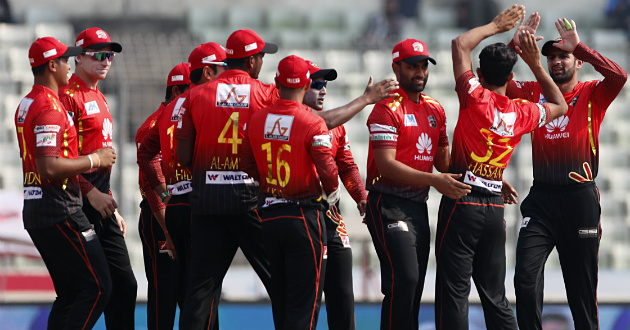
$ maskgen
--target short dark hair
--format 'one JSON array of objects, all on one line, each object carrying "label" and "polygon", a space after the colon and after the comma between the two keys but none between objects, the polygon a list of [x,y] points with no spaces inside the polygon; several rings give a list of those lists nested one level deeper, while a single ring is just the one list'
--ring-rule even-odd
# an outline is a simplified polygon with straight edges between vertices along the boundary
[{"label": "short dark hair", "polygon": [[[192,71],[191,70],[189,77],[192,83],[197,84],[198,84],[201,79],[203,72],[203,67]],[[212,69],[215,75],[217,74],[217,65],[210,65],[209,67]]]},{"label": "short dark hair", "polygon": [[243,58],[239,58],[235,59],[231,58],[226,58],[225,61],[226,64],[229,69],[240,69],[244,70],[246,61],[249,57],[245,57]]},{"label": "short dark hair", "polygon": [[[34,76],[37,76],[42,75],[45,73],[46,69],[48,66],[49,62],[48,61],[36,67],[32,67],[31,69]],[[57,63],[59,63],[61,59],[61,57],[59,57],[55,59],[52,60],[55,61]]]},{"label": "short dark hair", "polygon": [[514,50],[503,43],[494,43],[483,48],[479,56],[480,62],[480,70],[486,83],[496,86],[502,86],[506,84],[509,77],[518,58]]},{"label": "short dark hair", "polygon": [[178,87],[181,93],[185,92],[189,87],[189,85],[185,84],[182,85],[174,85],[166,87],[166,92],[165,99],[170,99],[172,95],[172,92],[174,87]]}]

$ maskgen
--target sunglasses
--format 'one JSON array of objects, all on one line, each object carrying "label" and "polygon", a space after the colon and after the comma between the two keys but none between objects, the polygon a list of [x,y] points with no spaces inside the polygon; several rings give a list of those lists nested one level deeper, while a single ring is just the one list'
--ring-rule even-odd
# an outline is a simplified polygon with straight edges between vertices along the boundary
[{"label": "sunglasses", "polygon": [[112,61],[116,53],[112,52],[82,52],[82,55],[87,55],[91,56],[92,59],[98,61],[102,61],[106,59],[110,61]]},{"label": "sunglasses", "polygon": [[311,88],[318,90],[320,90],[325,87],[327,86],[327,81],[312,81],[311,86]]}]

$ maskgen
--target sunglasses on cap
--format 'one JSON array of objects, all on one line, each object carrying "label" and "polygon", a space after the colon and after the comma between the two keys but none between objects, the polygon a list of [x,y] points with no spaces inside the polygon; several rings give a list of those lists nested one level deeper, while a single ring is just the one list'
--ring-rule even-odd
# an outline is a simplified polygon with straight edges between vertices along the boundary
[{"label": "sunglasses on cap", "polygon": [[82,52],[82,55],[87,55],[91,56],[92,59],[98,61],[102,61],[106,59],[112,61],[116,53],[112,52]]},{"label": "sunglasses on cap", "polygon": [[327,81],[312,81],[310,87],[317,90],[321,90],[323,88],[327,86]]}]

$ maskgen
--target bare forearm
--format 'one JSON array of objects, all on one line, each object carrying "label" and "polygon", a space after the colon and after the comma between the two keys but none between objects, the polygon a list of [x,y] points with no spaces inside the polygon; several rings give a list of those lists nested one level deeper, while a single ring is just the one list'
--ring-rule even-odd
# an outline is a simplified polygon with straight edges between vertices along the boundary
[{"label": "bare forearm", "polygon": [[552,103],[558,105],[566,104],[563,95],[560,90],[552,79],[547,73],[540,63],[539,61],[537,64],[530,65],[530,68],[536,79],[539,84],[541,91],[548,103]]},{"label": "bare forearm", "polygon": [[401,162],[396,160],[385,161],[377,164],[379,171],[382,176],[394,181],[414,185],[419,185],[430,186],[434,185],[435,174],[416,170]]},{"label": "bare forearm", "polygon": [[[63,179],[77,175],[91,169],[91,163],[88,156],[81,156],[77,159],[72,159],[57,157],[41,157],[36,159],[37,169],[43,179]],[[94,159],[92,163],[93,165]]]},{"label": "bare forearm", "polygon": [[343,106],[327,111],[320,111],[315,113],[322,117],[325,121],[328,128],[332,129],[345,123],[355,116],[358,113],[369,104],[366,97],[363,95]]}]

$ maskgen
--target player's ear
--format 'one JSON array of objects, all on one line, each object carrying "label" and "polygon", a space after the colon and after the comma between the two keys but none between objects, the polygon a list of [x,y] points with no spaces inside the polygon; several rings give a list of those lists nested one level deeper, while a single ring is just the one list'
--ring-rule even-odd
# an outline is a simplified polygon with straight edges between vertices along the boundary
[{"label": "player's ear", "polygon": [[82,58],[81,56],[77,56],[76,55],[75,60],[77,63],[81,63],[82,62]]},{"label": "player's ear", "polygon": [[579,69],[577,70],[581,69],[581,68],[583,65],[583,60],[576,60],[576,69]]},{"label": "player's ear", "polygon": [[477,68],[476,70],[477,76],[481,83],[482,80],[484,80],[482,73],[480,69],[481,68]]},{"label": "player's ear", "polygon": [[307,91],[310,89],[310,84],[311,86],[312,79],[309,79],[309,80],[306,85],[305,84],[304,90]]}]

